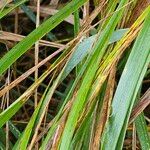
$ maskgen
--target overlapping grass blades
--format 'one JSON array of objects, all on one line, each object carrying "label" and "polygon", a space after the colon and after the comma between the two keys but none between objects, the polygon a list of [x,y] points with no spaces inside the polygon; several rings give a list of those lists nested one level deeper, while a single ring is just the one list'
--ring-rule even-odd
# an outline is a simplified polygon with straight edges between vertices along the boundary
[{"label": "overlapping grass blades", "polygon": [[[89,38],[88,38],[83,41],[83,42],[79,44],[71,57],[68,62],[62,75],[61,76],[61,80],[59,81],[63,81],[66,77],[80,61],[82,61],[84,58],[88,53],[90,54],[91,52],[89,51],[93,42],[96,37],[94,36]],[[28,125],[26,131],[29,131],[27,132],[23,132],[24,136],[22,136],[21,141],[24,142],[25,140],[26,144],[28,142],[27,137],[30,136],[31,132],[33,128],[35,120],[36,122],[40,119],[41,113],[38,112],[44,112],[45,106],[46,105],[48,104],[50,99],[52,95],[48,94],[48,92],[45,94],[47,94],[46,97],[42,100],[41,98],[41,102],[43,101],[42,103],[39,103],[39,106],[36,110],[34,114],[35,117],[32,117],[29,124]],[[14,112],[17,112],[24,103],[25,102],[21,103],[22,99],[23,98],[17,98],[19,99],[15,101],[17,102],[15,103],[6,110],[1,114],[0,113],[0,117],[5,118],[5,121],[1,120],[0,125],[4,124],[7,120],[13,116]],[[119,40],[128,30],[129,29],[124,29],[122,30],[118,30],[113,33],[111,38],[110,39],[109,44],[111,44]],[[20,145],[23,149],[24,146],[23,145],[21,146],[19,143],[17,144],[20,148]],[[47,101],[44,104],[44,101],[45,100],[49,100]],[[8,112],[10,112],[10,115],[8,115]],[[53,89],[54,90],[55,89],[51,88],[49,89]],[[55,91],[51,92],[53,93]],[[36,117],[38,115],[38,118]],[[26,136],[24,135],[27,134]],[[27,97],[26,99],[28,99]],[[24,101],[26,101],[25,99]],[[29,89],[30,91],[30,88]],[[25,146],[26,148],[26,145]],[[16,146],[15,147],[16,149]]]},{"label": "overlapping grass blades", "polygon": [[34,43],[41,38],[46,34],[49,32],[59,24],[68,16],[76,10],[86,2],[88,0],[76,0],[78,1],[73,1],[71,2],[63,8],[57,13],[42,24],[32,32],[24,39],[20,42],[14,47],[4,56],[0,59],[0,75],[6,71],[14,62],[28,50],[29,50]]},{"label": "overlapping grass blades", "polygon": [[[150,25],[149,27],[150,21],[150,10],[149,13],[146,19],[143,27],[134,45],[131,53],[125,67],[115,94],[112,105],[112,114],[109,120],[106,130],[104,134],[104,137],[102,145],[102,149],[113,150],[118,149],[122,149],[123,143],[124,138],[125,136],[127,125],[133,105],[136,98],[137,93],[139,89],[145,74],[149,63],[150,61],[150,43],[148,42],[150,39]],[[140,60],[140,64],[138,66],[137,64]]]},{"label": "overlapping grass blades", "polygon": [[[108,24],[101,35],[98,39],[97,42],[93,48],[93,54],[90,59],[88,64],[86,72],[76,97],[73,105],[69,114],[65,127],[63,132],[62,137],[60,144],[60,149],[69,149],[69,148],[75,127],[77,123],[78,118],[80,114],[81,109],[82,110],[86,100],[87,95],[93,80],[96,72],[98,68],[99,63],[103,56],[105,52],[106,48],[108,44],[108,41],[114,30],[117,24],[120,19],[123,10],[116,12],[115,13],[110,20]],[[118,8],[122,7],[127,2],[126,0],[122,0],[119,5]]]},{"label": "overlapping grass blades", "polygon": [[[75,12],[74,17],[74,35],[78,38],[68,43],[64,50],[51,64],[44,72],[30,87],[26,87],[26,91],[15,101],[2,112],[0,114],[0,131],[2,138],[0,135],[0,149],[6,149],[5,137],[8,129],[4,130],[6,122],[9,124],[9,129],[12,133],[16,141],[10,139],[10,149],[19,150],[33,149],[38,142],[38,149],[42,150],[49,149],[87,149],[110,149],[114,150],[122,149],[126,131],[129,133],[127,129],[128,123],[132,108],[142,83],[145,73],[149,75],[149,70],[146,72],[150,59],[150,46],[149,42],[150,38],[150,6],[143,10],[143,13],[130,28],[121,29],[126,18],[123,14],[125,8],[133,2],[126,0],[116,1],[110,0],[102,10],[106,11],[99,14],[103,16],[108,15],[104,20],[101,16],[97,16],[96,20],[101,18],[99,27],[97,28],[98,34],[90,37],[85,38],[82,42],[79,42],[79,38],[88,31],[85,24],[85,29],[79,31],[79,7],[86,3],[87,0],[73,1],[66,6],[36,29],[7,53],[0,61],[0,74],[5,80],[4,72],[38,40],[64,20],[70,14]],[[50,75],[52,78],[49,84],[43,87],[47,87],[41,98],[39,99],[37,107],[33,111],[32,117],[28,117],[28,124],[20,131],[12,124],[11,119],[25,104],[29,99],[36,88]],[[139,141],[141,146],[144,150],[150,149],[149,137],[143,113],[136,118],[135,123]],[[49,111],[47,116],[47,108],[51,107],[49,104],[51,103],[56,94],[56,99],[59,97],[56,93],[56,88],[59,89],[70,76],[72,77],[70,81],[65,84],[67,90],[63,95],[63,101],[59,102],[59,107],[55,110],[56,114],[53,119],[49,123]],[[15,4],[5,15],[22,3],[23,1],[19,3]],[[126,50],[129,55],[125,56],[123,55]],[[35,15],[31,19],[35,22]],[[78,64],[82,61],[81,63],[78,71]],[[73,68],[77,67],[76,73]],[[47,117],[45,121],[44,117]],[[72,83],[70,87],[70,82]],[[114,92],[115,94],[113,99]]]},{"label": "overlapping grass blades", "polygon": [[[91,53],[91,50],[90,50],[95,38],[97,37],[95,36],[91,36],[93,37],[88,38],[78,45],[76,49],[68,62],[64,71],[61,77],[61,81],[63,81],[67,76],[74,68],[74,67],[78,65],[78,63],[82,61],[85,57],[86,55]],[[14,113],[11,113],[18,110],[19,110],[21,106],[23,106],[24,103],[22,97],[19,97],[21,98],[17,98],[19,99],[15,101],[17,102],[12,104],[14,105],[12,105],[6,110],[1,114],[0,113],[0,117],[5,118],[5,119],[4,123],[1,119],[0,126],[1,126],[8,120],[12,117]],[[119,30],[115,31],[110,39],[109,44],[111,44],[119,40],[128,30],[129,29],[122,29],[124,30]],[[5,116],[6,113],[7,115],[7,112],[10,112],[10,115]],[[33,88],[29,88],[27,91],[31,89]],[[38,83],[34,83],[33,85],[37,84]],[[39,81],[41,80],[40,78]],[[26,97],[25,99],[27,99]],[[45,76],[44,77],[45,79]]]}]

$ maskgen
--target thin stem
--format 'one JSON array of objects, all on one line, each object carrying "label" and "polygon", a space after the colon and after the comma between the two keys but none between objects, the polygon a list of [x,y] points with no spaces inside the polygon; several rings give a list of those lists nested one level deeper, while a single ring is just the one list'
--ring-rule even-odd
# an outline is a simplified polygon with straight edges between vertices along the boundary
[{"label": "thin stem", "polygon": [[[39,26],[40,22],[40,0],[37,0],[37,9],[36,24],[36,28]],[[39,42],[38,40],[35,44],[35,67],[38,63],[39,51]],[[36,108],[38,101],[37,103],[38,99],[38,88],[37,90],[36,88],[34,97],[35,99],[35,108]],[[38,78],[38,67],[35,71],[35,82]]]}]

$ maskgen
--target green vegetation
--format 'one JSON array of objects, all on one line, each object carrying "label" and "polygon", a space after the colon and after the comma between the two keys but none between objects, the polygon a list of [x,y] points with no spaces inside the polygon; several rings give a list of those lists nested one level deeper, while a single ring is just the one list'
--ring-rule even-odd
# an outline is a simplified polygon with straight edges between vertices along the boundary
[{"label": "green vegetation", "polygon": [[37,149],[41,150],[52,149],[68,150],[72,149],[107,150],[135,149],[150,150],[150,110],[149,106],[150,102],[150,19],[150,3],[146,0],[122,0],[118,1],[108,0],[94,0],[90,1],[86,0],[19,0],[10,1],[0,1],[0,18],[1,22],[0,41],[0,132],[0,149],[5,150],[13,149],[16,150]]}]

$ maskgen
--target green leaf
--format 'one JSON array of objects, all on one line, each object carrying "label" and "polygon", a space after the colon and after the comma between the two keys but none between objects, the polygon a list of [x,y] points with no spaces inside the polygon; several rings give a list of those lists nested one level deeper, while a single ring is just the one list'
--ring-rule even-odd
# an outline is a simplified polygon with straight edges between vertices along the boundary
[{"label": "green leaf", "polygon": [[20,132],[16,127],[11,121],[8,121],[9,127],[9,129],[13,134],[16,138],[19,138],[21,134]]},{"label": "green leaf", "polygon": [[[140,144],[142,148],[142,150],[145,150],[150,149],[150,139],[149,134],[147,129],[147,125],[144,117],[144,113],[143,112],[135,119],[134,123],[135,122],[136,129],[139,141],[140,141]],[[141,87],[137,95],[137,100],[135,102],[134,107],[136,103],[137,104],[139,101],[141,93]]]},{"label": "green leaf", "polygon": [[[92,36],[83,40],[83,42],[82,42],[78,45],[76,49],[72,55],[71,59],[69,61],[68,65],[66,67],[62,77],[62,80],[70,73],[75,66],[77,66],[77,64],[78,64],[88,55],[86,54],[90,54],[92,53],[92,49],[91,49],[93,44],[94,44],[97,35],[93,35],[95,36]],[[116,30],[115,33],[114,31],[110,39],[108,44],[111,44],[120,40],[123,36],[128,30],[129,29],[118,29],[120,30]]]},{"label": "green leaf", "polygon": [[79,33],[80,27],[80,23],[79,10],[78,10],[74,12],[74,36],[75,36]]},{"label": "green leaf", "polygon": [[150,136],[149,138],[146,122],[144,117],[144,113],[142,113],[136,118],[135,123],[138,136],[142,149],[142,150],[146,150],[150,149]]}]

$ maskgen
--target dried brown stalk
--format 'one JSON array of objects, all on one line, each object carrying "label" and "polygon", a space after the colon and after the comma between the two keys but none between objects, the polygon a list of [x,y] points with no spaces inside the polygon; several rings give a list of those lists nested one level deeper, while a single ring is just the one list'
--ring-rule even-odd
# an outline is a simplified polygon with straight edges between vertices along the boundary
[{"label": "dried brown stalk", "polygon": [[150,103],[150,87],[146,92],[141,98],[139,102],[133,109],[130,119],[130,123],[131,123],[135,120],[138,115],[140,115],[141,111],[142,113],[143,111]]}]

